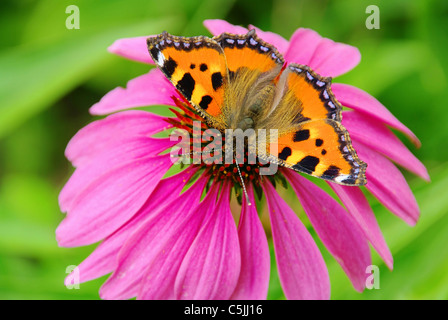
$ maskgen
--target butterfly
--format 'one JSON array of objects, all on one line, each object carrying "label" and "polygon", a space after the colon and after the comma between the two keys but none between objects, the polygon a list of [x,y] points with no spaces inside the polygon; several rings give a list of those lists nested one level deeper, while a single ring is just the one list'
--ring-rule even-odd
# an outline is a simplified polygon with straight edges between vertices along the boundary
[{"label": "butterfly", "polygon": [[[269,155],[269,159],[284,167],[343,185],[357,186],[366,184],[365,172],[367,164],[359,159],[353,147],[348,133],[341,123],[342,106],[336,99],[331,90],[331,78],[318,75],[308,66],[292,63],[286,65],[283,56],[274,47],[256,36],[255,30],[250,30],[247,34],[241,35],[226,33],[211,38],[203,36],[189,37],[179,37],[164,33],[147,39],[148,50],[154,62],[177,89],[183,95],[210,126],[222,131],[229,129],[278,129],[278,139],[268,142],[265,152]],[[270,150],[278,150],[274,155]]]}]

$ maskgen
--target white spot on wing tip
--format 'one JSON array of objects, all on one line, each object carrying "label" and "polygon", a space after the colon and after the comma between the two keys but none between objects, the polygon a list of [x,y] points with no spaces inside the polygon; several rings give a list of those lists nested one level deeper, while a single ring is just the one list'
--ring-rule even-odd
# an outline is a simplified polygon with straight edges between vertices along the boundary
[{"label": "white spot on wing tip", "polygon": [[350,175],[342,174],[344,175],[340,175],[334,178],[334,182],[335,181],[339,183],[344,183],[342,182],[348,178],[350,178]]},{"label": "white spot on wing tip", "polygon": [[157,54],[157,61],[156,61],[159,66],[163,66],[164,64],[165,59],[162,53],[159,51]]}]

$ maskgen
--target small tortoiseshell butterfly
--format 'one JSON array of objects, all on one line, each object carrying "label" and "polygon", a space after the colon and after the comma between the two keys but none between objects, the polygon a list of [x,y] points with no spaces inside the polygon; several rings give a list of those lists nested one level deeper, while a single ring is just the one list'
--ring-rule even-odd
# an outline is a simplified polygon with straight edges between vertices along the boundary
[{"label": "small tortoiseshell butterfly", "polygon": [[269,154],[270,145],[266,146],[268,157],[280,165],[297,171],[345,185],[366,185],[365,171],[367,165],[360,160],[352,146],[347,130],[341,124],[341,115],[342,107],[331,91],[331,78],[318,75],[307,66],[292,63],[285,66],[285,62],[281,54],[272,46],[256,36],[254,29],[243,35],[236,35],[227,33],[211,38],[200,36],[187,38],[173,36],[165,32],[155,37],[148,38],[147,42],[150,55],[161,70],[177,89],[191,104],[211,127],[223,131],[227,129],[278,129],[277,149],[279,154]]}]

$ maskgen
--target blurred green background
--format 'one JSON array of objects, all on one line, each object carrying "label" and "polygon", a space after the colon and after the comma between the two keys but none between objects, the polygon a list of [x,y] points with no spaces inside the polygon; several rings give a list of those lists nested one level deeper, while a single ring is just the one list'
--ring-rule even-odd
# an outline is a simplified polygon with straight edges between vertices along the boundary
[{"label": "blurred green background", "polygon": [[[63,217],[58,208],[57,195],[73,170],[64,156],[64,149],[70,138],[86,124],[96,119],[88,114],[88,108],[110,90],[147,71],[150,67],[107,53],[106,48],[117,38],[156,34],[166,30],[174,34],[190,36],[209,33],[202,25],[203,19],[222,18],[239,25],[253,24],[265,30],[276,32],[287,38],[299,27],[310,27],[326,37],[359,47],[363,59],[356,69],[334,80],[360,87],[375,96],[421,139],[422,147],[418,150],[402,139],[428,168],[432,182],[427,183],[405,172],[421,208],[421,219],[415,228],[409,227],[372,199],[372,204],[395,260],[394,271],[390,272],[374,252],[373,261],[381,270],[380,289],[356,293],[339,265],[323,250],[330,272],[333,299],[448,299],[448,173],[447,162],[448,114],[447,110],[448,40],[448,2],[444,0],[381,0],[298,1],[294,0],[243,1],[229,0],[188,1],[182,0],[94,0],[12,0],[0,2],[0,299],[98,299],[98,289],[106,277],[80,285],[80,290],[68,290],[63,284],[67,266],[80,263],[96,246],[66,249],[57,247],[54,230]],[[380,7],[380,30],[369,30],[365,27],[366,7],[372,3]],[[76,4],[80,10],[80,29],[66,30],[66,6]],[[275,270],[272,271],[269,299],[284,299]]]}]

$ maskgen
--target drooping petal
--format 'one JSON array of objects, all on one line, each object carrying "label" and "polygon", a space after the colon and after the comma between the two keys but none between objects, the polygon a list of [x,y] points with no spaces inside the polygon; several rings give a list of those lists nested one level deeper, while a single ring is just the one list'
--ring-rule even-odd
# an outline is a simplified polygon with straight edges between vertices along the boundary
[{"label": "drooping petal", "polygon": [[125,57],[125,58],[149,64],[154,64],[154,63],[148,51],[146,39],[154,36],[141,36],[143,37],[124,38],[116,40],[112,45],[108,47],[108,51],[115,54]]},{"label": "drooping petal", "polygon": [[[190,167],[173,176],[164,179],[159,182],[151,195],[143,207],[126,223],[115,232],[104,240],[78,267],[79,269],[80,282],[88,281],[102,276],[112,272],[117,268],[119,250],[121,249],[127,239],[146,221],[153,218],[158,214],[162,214],[164,209],[179,197],[181,191],[185,185],[197,170],[192,167]],[[159,199],[164,199],[164,202],[161,204]]]},{"label": "drooping petal", "polygon": [[93,155],[100,153],[113,147],[121,146],[125,141],[141,137],[146,137],[165,130],[173,126],[164,120],[167,117],[162,117],[148,112],[135,110],[129,111],[125,111],[111,115],[103,119],[95,121],[78,131],[68,144],[65,153],[67,159],[71,161],[74,166],[77,167],[89,161]]},{"label": "drooping petal", "polygon": [[291,36],[289,47],[285,55],[285,60],[289,63],[296,63],[310,66],[314,71],[323,76],[335,77],[344,73],[355,67],[359,62],[361,57],[358,49],[349,45],[335,42],[329,39],[321,37],[318,33],[313,30],[304,28],[300,28]]},{"label": "drooping petal", "polygon": [[289,46],[289,42],[281,36],[275,33],[267,31],[263,31],[255,26],[251,25],[249,25],[249,29],[255,29],[256,31],[257,36],[264,41],[272,45],[283,55],[287,50]]},{"label": "drooping petal", "polygon": [[240,26],[233,25],[224,20],[218,19],[208,19],[203,22],[204,26],[210,31],[212,35],[216,36],[221,34],[222,33],[244,34],[245,34],[249,31],[245,28]]},{"label": "drooping petal", "polygon": [[288,49],[285,54],[284,59],[289,63],[296,63],[304,65],[308,65],[312,58],[314,54],[316,49],[320,42],[322,38],[316,31],[310,29],[302,28],[298,28],[291,37]]},{"label": "drooping petal", "polygon": [[168,232],[162,239],[158,240],[157,250],[152,250],[153,254],[148,258],[152,261],[145,273],[140,285],[140,291],[138,294],[138,299],[143,299],[147,300],[152,299],[175,299],[175,283],[178,272],[184,257],[190,248],[202,225],[206,215],[215,208],[216,201],[219,188],[211,189],[203,201],[193,210],[189,210],[188,214],[184,213],[185,217],[177,226],[172,226]]},{"label": "drooping petal", "polygon": [[77,196],[80,194],[99,178],[118,167],[131,161],[135,161],[140,158],[157,155],[161,152],[175,145],[177,141],[171,141],[168,139],[158,139],[143,137],[125,142],[121,147],[113,148],[94,156],[90,162],[77,168],[59,194],[59,203],[62,212],[70,212],[76,202]]},{"label": "drooping petal", "polygon": [[263,185],[269,208],[273,239],[280,280],[285,296],[289,299],[330,299],[330,286],[328,272],[322,256],[316,244],[306,228],[292,210],[277,193],[274,187],[267,180]]},{"label": "drooping petal", "polygon": [[175,293],[177,299],[209,299],[214,300],[229,299],[236,286],[240,272],[241,260],[237,230],[231,213],[229,204],[230,190],[229,185],[225,185],[217,204],[214,212],[210,212],[204,224],[184,258],[180,267],[175,283]]},{"label": "drooping petal", "polygon": [[167,105],[176,106],[172,99],[172,95],[178,97],[178,94],[174,86],[170,83],[159,69],[152,69],[150,72],[129,81],[126,88],[118,87],[109,92],[97,103],[92,106],[89,111],[94,115],[103,115],[122,110],[136,107],[140,107],[152,105]]},{"label": "drooping petal", "polygon": [[266,299],[267,295],[270,275],[270,256],[268,244],[265,232],[257,213],[253,191],[251,184],[248,183],[247,190],[251,204],[249,206],[244,196],[243,201],[240,219],[238,229],[239,240],[241,253],[241,268],[238,283],[232,295],[231,299],[238,300],[257,300]]},{"label": "drooping petal", "polygon": [[404,125],[385,107],[376,99],[363,90],[350,85],[338,83],[334,83],[331,88],[337,99],[342,105],[353,109],[357,111],[365,113],[404,133],[411,139],[415,145],[419,147],[421,144],[420,142],[413,132]]},{"label": "drooping petal", "polygon": [[360,292],[364,290],[365,286],[366,275],[365,270],[371,263],[371,259],[370,250],[366,239],[363,233],[359,228],[356,223],[340,204],[324,191],[314,184],[297,173],[291,170],[285,170],[285,176],[289,181],[297,195],[310,221],[319,237],[328,250],[335,258],[349,277],[355,289]]},{"label": "drooping petal", "polygon": [[172,164],[169,153],[161,156],[140,158],[117,167],[99,177],[78,195],[73,203],[70,214],[61,222],[56,231],[57,240],[59,245],[68,247],[85,245],[94,243],[111,234],[127,221],[140,209],[165,173]]},{"label": "drooping petal", "polygon": [[[198,230],[200,226],[200,221],[195,225],[189,226],[187,222],[199,203],[203,188],[208,179],[202,178],[184,193],[176,198],[172,199],[170,203],[164,201],[164,205],[157,208],[156,213],[152,213],[148,218],[140,222],[140,226],[126,242],[119,252],[117,267],[113,274],[102,287],[100,293],[101,297],[105,299],[123,299],[132,297],[138,294],[140,288],[145,282],[149,281],[148,285],[153,287],[152,278],[148,279],[144,276],[148,268],[162,255],[169,254],[173,248],[168,245],[186,234],[194,239],[196,233],[191,232],[190,228]],[[169,273],[171,270],[157,269],[158,276],[163,278],[164,272]],[[171,289],[171,295],[174,287],[165,288],[162,286],[156,290],[162,290],[161,295],[166,291],[163,290]],[[182,257],[178,256],[178,265],[180,265]],[[153,199],[157,202],[161,199]],[[171,190],[165,190],[166,193]]]},{"label": "drooping petal", "polygon": [[334,42],[334,41],[323,37],[310,61],[310,65],[314,71],[323,76],[332,77],[336,77],[349,71],[358,65],[361,59],[361,54],[357,48],[346,44]]},{"label": "drooping petal", "polygon": [[401,172],[396,168],[392,162],[380,154],[361,143],[357,141],[353,141],[353,145],[359,156],[362,159],[368,164],[366,173],[367,183],[366,187],[386,208],[412,226],[417,222],[420,213],[418,205],[413,194]]},{"label": "drooping petal", "polygon": [[78,272],[79,278],[75,277],[75,272],[70,273],[65,279],[64,284],[66,285],[70,285],[74,284],[75,279],[81,283],[89,281],[100,277],[112,272],[116,267],[117,252],[110,250],[102,250],[106,247],[101,245],[96,249],[84,260],[78,266]]},{"label": "drooping petal", "polygon": [[393,258],[377,222],[374,214],[368,202],[360,188],[354,187],[344,186],[329,182],[330,187],[334,190],[358,225],[364,233],[366,237],[382,258],[391,271],[393,267]]},{"label": "drooping petal", "polygon": [[356,111],[348,111],[343,113],[343,124],[349,132],[352,139],[359,141],[373,149],[385,155],[397,163],[419,176],[428,181],[429,177],[428,173],[425,167],[407,148],[384,124],[371,117]]}]

